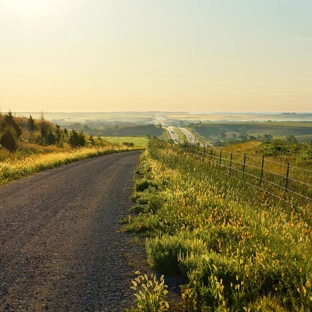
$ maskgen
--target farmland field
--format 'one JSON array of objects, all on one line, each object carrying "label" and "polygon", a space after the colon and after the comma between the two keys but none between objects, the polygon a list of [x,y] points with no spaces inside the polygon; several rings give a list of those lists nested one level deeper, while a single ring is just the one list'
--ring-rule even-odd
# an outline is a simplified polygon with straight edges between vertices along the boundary
[{"label": "farmland field", "polygon": [[106,141],[114,144],[118,144],[122,145],[124,142],[127,143],[132,143],[135,145],[133,146],[142,147],[146,147],[148,143],[148,139],[145,137],[140,137],[132,136],[128,137],[127,136],[123,137],[101,137],[102,139]]}]

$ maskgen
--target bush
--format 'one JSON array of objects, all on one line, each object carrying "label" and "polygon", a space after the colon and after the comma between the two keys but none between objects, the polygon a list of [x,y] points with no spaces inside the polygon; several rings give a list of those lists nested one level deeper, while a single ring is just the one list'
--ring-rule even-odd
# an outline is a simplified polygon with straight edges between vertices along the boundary
[{"label": "bush", "polygon": [[85,136],[83,132],[82,131],[78,132],[74,130],[72,130],[70,134],[69,143],[72,147],[84,146],[86,142]]},{"label": "bush", "polygon": [[150,187],[151,187],[157,190],[158,189],[158,185],[154,182],[150,180],[144,179],[141,180],[136,183],[136,191],[138,192],[142,192]]}]

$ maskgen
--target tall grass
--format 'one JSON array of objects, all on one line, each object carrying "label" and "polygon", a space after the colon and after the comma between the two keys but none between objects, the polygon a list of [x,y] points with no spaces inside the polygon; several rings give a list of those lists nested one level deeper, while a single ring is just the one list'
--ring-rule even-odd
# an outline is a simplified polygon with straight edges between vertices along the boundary
[{"label": "tall grass", "polygon": [[142,156],[138,172],[144,178],[138,181],[138,186],[144,179],[146,187],[136,189],[133,198],[141,209],[138,216],[127,219],[127,228],[132,231],[145,231],[148,236],[146,243],[149,263],[162,274],[183,274],[188,281],[182,286],[182,296],[186,311],[310,311],[312,307],[311,281],[312,277],[312,248],[311,244],[312,232],[309,214],[304,214],[290,203],[276,202],[255,189],[248,187],[243,183],[225,176],[209,164],[187,155],[177,146],[170,146],[158,140],[150,140],[149,149]]},{"label": "tall grass", "polygon": [[48,151],[42,151],[35,149],[31,153],[28,148],[27,154],[23,152],[12,154],[4,160],[0,162],[0,185],[41,171],[75,162],[81,160],[115,152],[132,150],[136,149],[131,147],[107,145],[109,146],[87,147],[79,148],[62,151],[54,147]]}]

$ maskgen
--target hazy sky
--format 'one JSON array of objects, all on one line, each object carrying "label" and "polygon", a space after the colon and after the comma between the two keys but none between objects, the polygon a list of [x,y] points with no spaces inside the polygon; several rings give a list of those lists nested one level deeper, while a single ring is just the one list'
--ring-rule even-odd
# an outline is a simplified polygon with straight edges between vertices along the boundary
[{"label": "hazy sky", "polygon": [[23,111],[139,111],[152,110],[181,111],[312,111],[312,0],[106,0],[0,0],[0,106],[4,112],[10,109],[14,112]]}]

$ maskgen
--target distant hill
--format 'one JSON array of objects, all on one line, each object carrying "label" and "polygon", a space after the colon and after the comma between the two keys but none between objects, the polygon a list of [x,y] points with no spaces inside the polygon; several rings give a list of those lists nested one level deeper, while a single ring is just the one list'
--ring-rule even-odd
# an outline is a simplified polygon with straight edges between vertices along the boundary
[{"label": "distant hill", "polygon": [[101,135],[104,136],[143,136],[148,135],[158,137],[162,135],[162,134],[166,131],[161,128],[151,124],[147,124],[149,125],[138,125],[122,126],[124,127],[117,126],[113,128],[101,131]]},{"label": "distant hill", "polygon": [[212,123],[202,123],[196,124],[195,129],[194,129],[197,134],[208,139],[212,139],[218,137],[218,134],[223,131],[229,137],[234,134],[238,135],[244,131],[247,135],[256,137],[260,135],[269,134],[277,138],[283,138],[289,135],[293,135],[297,137],[300,141],[308,140],[312,140],[312,122],[223,122],[214,122]]}]

